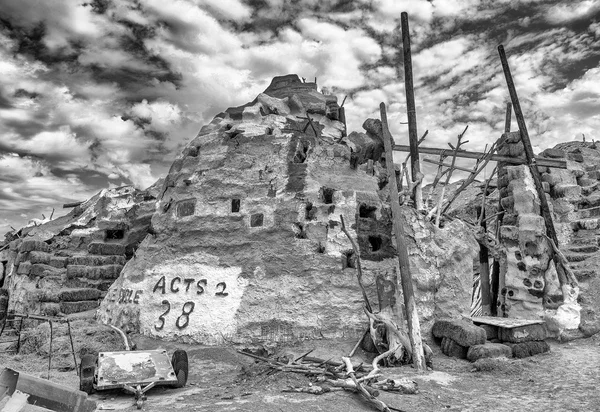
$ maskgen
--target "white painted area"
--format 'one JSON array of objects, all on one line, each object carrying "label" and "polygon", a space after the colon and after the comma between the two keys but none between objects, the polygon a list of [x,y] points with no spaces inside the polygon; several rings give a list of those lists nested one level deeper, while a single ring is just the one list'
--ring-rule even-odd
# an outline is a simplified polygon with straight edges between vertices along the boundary
[{"label": "white painted area", "polygon": [[[242,267],[220,267],[216,261],[212,264],[196,263],[198,256],[190,256],[189,258],[167,261],[150,269],[145,271],[145,280],[134,287],[144,290],[138,304],[145,309],[140,314],[140,323],[143,334],[171,339],[175,337],[182,340],[187,336],[200,343],[215,344],[223,342],[224,337],[232,335],[236,332],[236,314],[248,283],[247,279],[240,277]],[[184,306],[189,318],[188,323],[183,312]],[[185,279],[195,279],[190,284],[185,283]],[[164,276],[164,293],[161,281]],[[160,317],[163,313],[164,325]],[[169,312],[164,314],[169,307]]]}]

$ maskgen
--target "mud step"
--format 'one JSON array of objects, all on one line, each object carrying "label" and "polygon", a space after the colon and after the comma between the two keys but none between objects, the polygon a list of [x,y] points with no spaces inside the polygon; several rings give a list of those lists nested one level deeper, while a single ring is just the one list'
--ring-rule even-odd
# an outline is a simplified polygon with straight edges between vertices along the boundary
[{"label": "mud step", "polygon": [[596,240],[596,244],[592,244],[577,246],[570,246],[566,249],[568,252],[579,253],[592,253],[599,252],[600,248],[597,244]]},{"label": "mud step", "polygon": [[595,230],[599,228],[600,226],[600,218],[594,218],[590,219],[580,219],[575,222],[577,227],[577,228],[587,230]]},{"label": "mud step", "polygon": [[573,273],[578,281],[583,281],[596,277],[596,270],[592,269],[579,269],[577,270],[573,270]]},{"label": "mud step", "polygon": [[71,314],[85,311],[93,309],[99,307],[99,300],[94,300],[90,301],[86,300],[87,301],[63,302],[60,303],[60,311],[67,315]]},{"label": "mud step", "polygon": [[565,253],[565,256],[568,262],[581,262],[591,257],[589,254],[585,254],[581,253],[582,254],[576,253],[578,254],[572,253]]},{"label": "mud step", "polygon": [[578,209],[576,213],[579,219],[585,219],[589,218],[600,217],[600,206],[595,206],[597,207],[586,208],[582,208]]}]

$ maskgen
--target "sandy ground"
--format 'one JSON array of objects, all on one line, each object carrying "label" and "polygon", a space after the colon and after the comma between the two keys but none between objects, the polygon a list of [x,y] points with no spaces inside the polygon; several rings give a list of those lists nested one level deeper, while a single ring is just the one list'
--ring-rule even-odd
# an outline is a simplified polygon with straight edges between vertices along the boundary
[{"label": "sandy ground", "polygon": [[[418,374],[410,366],[384,369],[384,377],[409,377],[419,384],[419,394],[401,395],[383,392],[379,398],[389,405],[404,411],[492,411],[496,412],[521,411],[533,412],[570,411],[600,411],[600,335],[592,338],[564,343],[551,342],[551,352],[522,360],[514,359],[496,362],[492,371],[477,371],[470,362],[446,357],[434,346],[434,371]],[[176,411],[322,411],[344,412],[373,410],[356,395],[345,392],[334,392],[318,396],[300,393],[281,393],[287,386],[307,386],[311,380],[303,375],[279,372],[270,374],[265,366],[237,353],[231,348],[222,348],[190,346],[138,339],[139,349],[164,347],[171,352],[176,348],[187,349],[190,362],[190,375],[186,387],[180,389],[156,388],[149,391],[143,410],[159,412]],[[355,342],[315,341],[284,349],[288,353],[301,354],[310,349],[315,349],[311,355],[327,359],[348,353]],[[0,354],[0,365],[24,370],[37,376],[46,377],[47,360],[30,355],[20,356]],[[133,397],[117,390],[92,394],[100,410],[134,411]],[[77,388],[78,382],[75,371],[52,370],[51,380]],[[365,360],[365,354],[358,352],[355,361]]]}]

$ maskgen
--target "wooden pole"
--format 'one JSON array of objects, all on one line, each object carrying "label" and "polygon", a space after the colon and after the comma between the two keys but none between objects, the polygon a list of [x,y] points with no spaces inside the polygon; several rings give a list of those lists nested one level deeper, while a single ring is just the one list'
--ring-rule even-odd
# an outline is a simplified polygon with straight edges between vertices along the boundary
[{"label": "wooden pole", "polygon": [[[566,169],[567,165],[565,160],[561,160],[536,157],[536,162],[538,166]],[[499,161],[514,164],[527,164],[527,160],[525,159],[493,154],[490,159],[492,161]],[[462,150],[456,151],[456,156],[460,158],[464,158],[479,159],[484,157],[486,153]],[[419,147],[420,153],[438,155],[444,154],[448,155],[452,153],[450,149],[444,149],[425,147]],[[410,152],[410,147],[406,145],[394,145],[393,151]]]},{"label": "wooden pole", "polygon": [[425,370],[426,366],[418,316],[414,296],[412,278],[409,265],[409,260],[407,247],[404,240],[405,234],[400,219],[402,215],[398,199],[398,195],[397,182],[393,160],[392,143],[393,139],[389,131],[385,103],[380,103],[380,111],[384,144],[386,156],[386,165],[388,176],[388,184],[390,191],[390,201],[392,213],[393,229],[395,233],[402,286],[410,341],[412,347],[413,361],[414,365],[417,370]]},{"label": "wooden pole", "polygon": [[[498,298],[500,287],[500,263],[498,259],[495,259],[493,265],[491,277],[491,298],[490,307],[492,316],[497,316]],[[504,132],[509,134],[511,125],[511,120],[512,104],[508,101],[506,107],[505,125]],[[497,236],[499,239],[499,229],[502,223],[503,216],[499,215],[497,222]],[[499,195],[498,202],[498,210],[502,211],[502,207]],[[500,174],[498,167],[498,177]]]},{"label": "wooden pole", "polygon": [[[401,27],[403,43],[403,57],[405,77],[405,89],[409,136],[409,140],[411,159],[411,172],[412,182],[419,181],[420,171],[419,154],[416,115],[412,69],[412,63],[408,15],[406,12],[401,12]],[[423,210],[422,187],[420,182],[415,186],[414,195],[414,199],[416,210]]]},{"label": "wooden pole", "polygon": [[[530,169],[539,199],[541,214],[545,221],[547,234],[550,239],[558,246],[558,240],[549,206],[547,201],[546,194],[543,189],[541,178],[537,165],[533,150],[517,94],[503,46],[499,44],[498,50],[512,103],[516,119],[518,124],[522,142],[524,146],[524,150],[528,165]],[[557,270],[560,284],[564,286],[567,282],[564,269],[562,270]],[[557,263],[557,269],[562,269],[562,263],[556,262],[557,258],[554,263]]]},{"label": "wooden pole", "polygon": [[[480,284],[482,311],[482,316],[489,316],[491,313],[490,290],[489,260],[489,255],[487,247],[480,244],[479,258],[480,266]],[[487,224],[485,218],[485,206],[483,206],[480,211],[481,226],[485,234],[487,230]]]}]

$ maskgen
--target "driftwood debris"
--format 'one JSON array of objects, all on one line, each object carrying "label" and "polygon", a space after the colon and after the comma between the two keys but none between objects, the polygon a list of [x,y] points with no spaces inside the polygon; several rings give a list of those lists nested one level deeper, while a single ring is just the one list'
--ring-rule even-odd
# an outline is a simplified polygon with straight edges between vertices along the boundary
[{"label": "driftwood debris", "polygon": [[387,405],[377,398],[382,391],[405,394],[418,394],[418,387],[416,383],[408,378],[394,379],[384,378],[378,368],[374,370],[371,366],[362,364],[354,365],[349,357],[342,357],[341,361],[327,360],[308,356],[303,356],[284,362],[278,359],[273,359],[253,354],[247,351],[237,351],[243,355],[248,356],[258,361],[266,363],[274,372],[289,372],[303,374],[312,378],[308,386],[290,387],[283,389],[283,392],[300,393],[305,393],[313,395],[321,395],[332,392],[341,391],[348,391],[359,395],[376,410],[383,411],[401,411],[401,410]]}]

